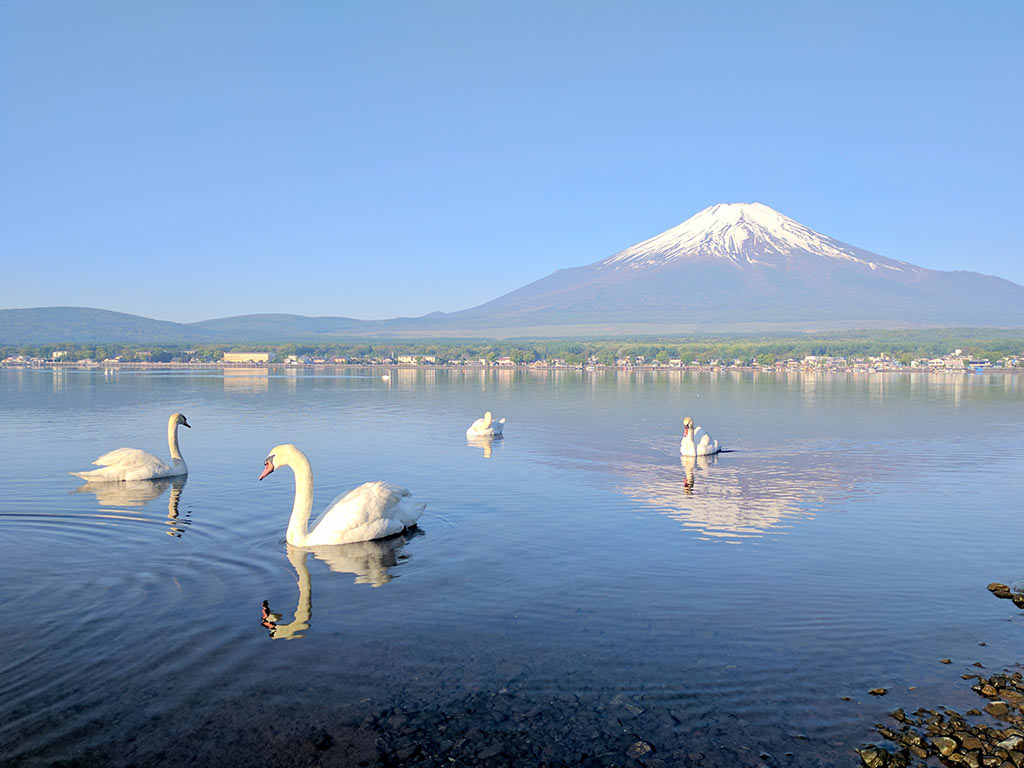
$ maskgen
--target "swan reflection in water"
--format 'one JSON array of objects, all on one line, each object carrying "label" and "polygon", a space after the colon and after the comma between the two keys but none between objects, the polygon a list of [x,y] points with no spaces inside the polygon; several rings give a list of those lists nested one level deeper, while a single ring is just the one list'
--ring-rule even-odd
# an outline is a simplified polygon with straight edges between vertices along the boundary
[{"label": "swan reflection in water", "polygon": [[795,460],[790,456],[777,454],[771,457],[759,457],[756,462],[744,461],[739,453],[725,457],[711,456],[680,457],[680,465],[643,463],[620,464],[614,470],[624,478],[618,487],[621,493],[679,522],[683,527],[696,530],[704,537],[738,542],[744,539],[787,533],[796,520],[814,516],[817,502],[838,487],[833,467]]},{"label": "swan reflection in water", "polygon": [[401,534],[387,538],[347,544],[306,547],[287,545],[287,556],[298,577],[299,598],[291,623],[280,623],[281,614],[272,611],[267,600],[262,601],[261,625],[269,630],[269,636],[274,639],[299,639],[310,626],[312,612],[311,580],[306,557],[311,554],[316,559],[326,563],[330,571],[338,573],[351,573],[356,576],[355,583],[380,587],[394,579],[390,569],[411,557],[401,550],[412,539],[423,534],[420,529],[416,528]]},{"label": "swan reflection in water", "polygon": [[488,459],[492,457],[492,449],[494,442],[503,440],[503,435],[497,434],[495,435],[467,435],[467,445],[473,447],[482,449],[483,454],[483,458]]},{"label": "swan reflection in water", "polygon": [[684,455],[681,456],[681,465],[684,469],[685,475],[683,484],[684,492],[689,495],[693,494],[695,479],[695,469],[699,467],[702,471],[707,470],[711,464],[717,463],[718,459],[718,454],[713,454],[709,455],[690,456]]},{"label": "swan reflection in water", "polygon": [[127,512],[135,512],[139,510],[123,508],[142,507],[157,499],[170,487],[166,518],[167,534],[180,538],[184,531],[180,526],[188,526],[192,523],[188,518],[192,511],[186,511],[184,518],[180,517],[179,509],[182,490],[187,482],[187,474],[174,477],[151,480],[86,482],[71,493],[93,493],[100,507],[115,507]]}]

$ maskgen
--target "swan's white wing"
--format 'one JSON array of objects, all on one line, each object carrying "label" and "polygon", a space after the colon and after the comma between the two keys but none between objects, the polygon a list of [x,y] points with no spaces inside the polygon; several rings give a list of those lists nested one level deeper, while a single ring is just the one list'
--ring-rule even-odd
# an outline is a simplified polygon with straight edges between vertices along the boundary
[{"label": "swan's white wing", "polygon": [[[710,455],[719,452],[719,445],[717,440],[712,439],[708,433],[704,433],[701,438],[697,446],[697,455]],[[697,431],[701,430],[698,426]]]},{"label": "swan's white wing", "polygon": [[131,448],[118,448],[99,457],[92,463],[97,466],[110,466],[114,465],[129,466],[136,466],[152,462],[162,462],[157,456],[144,450]]},{"label": "swan's white wing", "polygon": [[92,482],[147,480],[167,476],[175,473],[175,469],[158,457],[144,450],[129,448],[121,448],[102,455],[92,463],[101,469],[72,474]]},{"label": "swan's white wing", "polygon": [[366,483],[338,497],[327,507],[310,533],[307,545],[344,543],[382,538],[399,533],[416,522],[422,513],[423,505],[413,505],[409,499],[410,494],[407,489],[380,481]]}]

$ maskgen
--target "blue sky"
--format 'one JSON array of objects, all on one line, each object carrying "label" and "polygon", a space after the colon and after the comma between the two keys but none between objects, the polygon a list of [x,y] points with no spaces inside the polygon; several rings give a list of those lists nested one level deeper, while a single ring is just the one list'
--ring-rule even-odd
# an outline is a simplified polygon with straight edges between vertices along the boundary
[{"label": "blue sky", "polygon": [[1021,245],[1024,90],[1024,4],[1017,2],[567,2],[137,2],[0,0],[0,308],[71,304],[183,321],[259,312],[380,318],[468,308],[564,267],[588,264],[667,229],[715,202],[762,202],[827,235],[886,256],[937,269],[971,269],[1024,283]]}]

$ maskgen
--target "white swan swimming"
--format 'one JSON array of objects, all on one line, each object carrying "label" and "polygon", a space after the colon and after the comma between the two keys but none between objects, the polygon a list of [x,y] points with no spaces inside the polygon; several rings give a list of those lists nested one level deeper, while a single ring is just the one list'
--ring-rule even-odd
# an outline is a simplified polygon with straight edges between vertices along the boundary
[{"label": "white swan swimming", "polygon": [[189,472],[181,455],[178,444],[177,427],[181,425],[191,428],[183,414],[175,413],[169,417],[167,434],[171,463],[169,464],[153,454],[143,450],[131,448],[121,448],[102,455],[92,463],[101,468],[95,470],[69,473],[91,482],[150,480],[185,475]]},{"label": "white swan swimming", "polygon": [[487,411],[482,418],[477,419],[467,430],[467,436],[493,436],[502,434],[506,419],[504,418],[494,422],[491,412]]},{"label": "white swan swimming", "polygon": [[697,433],[702,431],[701,427],[694,428],[692,418],[688,416],[683,419],[684,434],[680,444],[680,454],[687,456],[704,456],[718,453],[721,449],[717,440],[713,440],[708,433],[704,433],[698,440]]},{"label": "white swan swimming", "polygon": [[286,543],[301,547],[340,544],[383,538],[400,533],[416,524],[426,505],[411,503],[409,490],[380,481],[368,482],[338,497],[325,508],[312,530],[308,530],[308,523],[312,508],[313,490],[313,474],[308,458],[295,445],[283,444],[273,448],[265,461],[260,480],[282,466],[292,467],[296,485],[293,508],[286,534]]}]

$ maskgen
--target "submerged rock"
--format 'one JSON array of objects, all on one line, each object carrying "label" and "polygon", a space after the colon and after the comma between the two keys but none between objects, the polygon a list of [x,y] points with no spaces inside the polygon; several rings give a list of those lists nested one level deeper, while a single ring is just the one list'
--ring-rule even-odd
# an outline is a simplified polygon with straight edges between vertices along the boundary
[{"label": "submerged rock", "polygon": [[626,754],[631,758],[635,759],[651,753],[655,749],[645,741],[641,740],[634,743],[626,750]]},{"label": "submerged rock", "polygon": [[995,717],[1004,718],[1009,714],[1009,706],[1006,702],[999,700],[994,700],[984,707],[985,711]]}]

